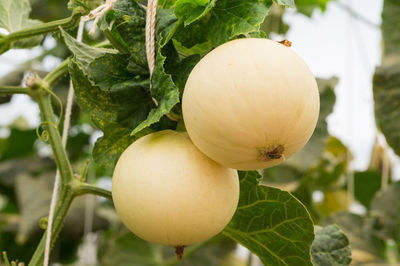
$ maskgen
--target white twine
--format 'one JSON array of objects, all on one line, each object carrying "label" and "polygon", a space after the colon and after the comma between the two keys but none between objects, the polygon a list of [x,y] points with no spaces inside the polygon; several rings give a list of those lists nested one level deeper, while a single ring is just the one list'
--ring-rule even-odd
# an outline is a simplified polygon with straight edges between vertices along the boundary
[{"label": "white twine", "polygon": [[[58,200],[58,196],[60,188],[61,180],[59,169],[57,169],[55,179],[50,206],[47,229],[46,242],[45,248],[44,261],[43,266],[49,266],[49,260],[51,248],[51,241],[52,229],[56,204]],[[73,101],[74,91],[72,81],[70,80],[69,88],[65,112],[65,117],[63,126],[62,139],[62,144],[64,148],[66,147],[70,122]],[[83,30],[85,20],[81,19],[78,30],[77,37],[78,42],[82,42]]]},{"label": "white twine", "polygon": [[106,2],[90,12],[87,16],[82,17],[82,18],[85,22],[90,20],[94,19],[94,21],[89,32],[90,35],[94,35],[98,21],[103,17],[106,12],[112,9],[114,5],[118,0],[106,0]]},{"label": "white twine", "polygon": [[159,0],[148,0],[146,16],[146,33],[145,31],[146,38],[145,42],[146,46],[146,53],[148,64],[150,75],[150,81],[151,79],[155,65],[155,34],[156,16],[158,1]]}]

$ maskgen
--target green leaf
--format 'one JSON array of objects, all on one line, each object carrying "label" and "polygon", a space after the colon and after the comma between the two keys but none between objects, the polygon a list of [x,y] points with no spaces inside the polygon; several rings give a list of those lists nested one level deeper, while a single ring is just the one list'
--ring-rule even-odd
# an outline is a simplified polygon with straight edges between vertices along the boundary
[{"label": "green leaf", "polygon": [[382,132],[385,135],[387,143],[391,146],[396,154],[400,156],[400,114],[399,110],[400,102],[400,53],[398,62],[384,64],[383,66],[377,68],[373,80],[374,103],[376,122],[378,127]]},{"label": "green leaf", "polygon": [[336,98],[335,96],[334,89],[338,81],[337,78],[332,78],[330,79],[317,79],[320,95],[320,112],[317,123],[316,127],[312,136],[306,145],[298,152],[287,161],[287,165],[288,164],[300,170],[308,170],[312,166],[314,166],[319,163],[321,157],[326,145],[326,143],[329,137],[327,126],[326,118],[333,110]]},{"label": "green leaf", "polygon": [[375,196],[371,203],[371,213],[378,218],[377,221],[379,225],[374,228],[378,236],[383,239],[394,239],[400,245],[400,182],[397,182],[390,185],[387,189],[379,191]]},{"label": "green leaf", "polygon": [[294,8],[295,6],[294,0],[274,0],[278,5],[282,5],[282,6]]},{"label": "green leaf", "polygon": [[261,25],[260,27],[262,31],[264,31],[268,36],[273,32],[279,34],[286,35],[286,34],[289,29],[289,25],[284,22],[283,17],[285,10],[283,7],[276,5],[272,5],[271,9],[269,14]]},{"label": "green leaf", "polygon": [[34,153],[34,144],[37,139],[36,132],[35,130],[24,130],[16,128],[11,128],[10,136],[6,139],[4,141],[0,146],[0,161],[9,159],[31,155]]},{"label": "green leaf", "polygon": [[[104,18],[101,28],[105,32],[106,36],[116,48],[123,47],[123,50],[129,51],[130,57],[130,68],[134,70],[134,72],[142,75],[144,74],[148,75],[148,69],[146,56],[145,37],[146,10],[135,1],[121,0],[116,2],[112,11],[108,12]],[[109,30],[110,34],[106,31]]]},{"label": "green leaf", "polygon": [[[40,21],[36,20],[29,19],[29,15],[31,10],[29,0],[2,0],[0,3],[0,28],[6,29],[10,33],[25,29],[30,27],[41,23]],[[33,47],[37,45],[42,41],[43,37],[41,34],[40,36],[36,36],[26,39],[14,42],[12,45],[13,48],[28,48]],[[0,53],[5,51],[5,43],[0,45]]]},{"label": "green leaf", "polygon": [[264,20],[272,4],[272,0],[250,0],[246,1],[238,0],[218,0],[213,8],[204,16],[200,19],[186,26],[182,25],[178,28],[174,37],[183,47],[190,48],[200,44],[209,43],[215,47],[240,35],[244,35],[259,30],[260,25]]},{"label": "green leaf", "polygon": [[311,17],[312,13],[317,9],[321,10],[323,13],[326,9],[327,3],[333,0],[295,0],[295,5],[297,9],[297,11],[307,16]]},{"label": "green leaf", "polygon": [[400,51],[400,37],[398,33],[400,30],[400,19],[398,15],[400,7],[400,2],[396,0],[385,0],[384,3],[382,13],[382,34],[384,47],[383,50],[385,57],[389,58],[395,56],[397,57],[396,61],[399,61]]},{"label": "green leaf", "polygon": [[380,263],[384,262],[382,258],[378,255],[377,251],[372,244],[370,237],[371,233],[369,224],[367,219],[359,215],[347,212],[338,212],[328,217],[321,221],[320,226],[327,226],[333,224],[337,224],[340,228],[346,235],[350,241],[352,252],[352,265],[380,265]]},{"label": "green leaf", "polygon": [[184,25],[186,26],[201,18],[207,14],[215,5],[217,1],[218,0],[178,0],[176,3],[174,11],[176,16],[180,19],[184,19]]},{"label": "green leaf", "polygon": [[241,189],[239,202],[237,210],[232,220],[224,230],[224,234],[235,240],[257,255],[265,265],[312,265],[310,259],[310,248],[314,237],[313,224],[307,211],[303,205],[295,198],[290,193],[273,188],[259,185],[259,180],[260,176],[256,171],[250,172],[239,172]]},{"label": "green leaf", "polygon": [[169,113],[174,106],[179,102],[179,91],[172,79],[171,75],[166,73],[164,65],[167,57],[162,53],[166,51],[162,48],[171,49],[171,46],[166,46],[166,45],[173,35],[176,29],[179,25],[178,21],[174,15],[172,10],[160,10],[157,22],[157,26],[156,30],[158,38],[158,46],[154,71],[151,82],[152,85],[151,90],[151,96],[156,99],[158,104],[157,107],[152,109],[145,120],[134,129],[131,134],[134,135],[157,122],[165,115]]},{"label": "green leaf", "polygon": [[340,229],[337,225],[330,225],[325,227],[315,226],[315,239],[312,245],[311,251],[312,259],[314,265],[350,265],[351,261],[351,250],[349,240],[344,233]]},{"label": "green leaf", "polygon": [[130,131],[142,121],[145,119],[153,104],[147,90],[147,87],[133,81],[123,83],[119,88],[109,92],[102,90],[98,87],[92,85],[78,65],[75,60],[71,60],[69,67],[70,73],[74,86],[76,99],[78,104],[83,111],[91,114],[92,121],[99,129],[103,131],[104,136],[97,141],[93,152],[93,156],[97,164],[108,167],[112,167],[125,148],[137,138],[129,135]]},{"label": "green leaf", "polygon": [[135,73],[130,72],[128,66],[130,63],[126,55],[120,54],[115,50],[99,48],[95,48],[79,42],[67,33],[63,31],[62,32],[65,42],[70,50],[74,55],[74,59],[89,78],[93,85],[100,87],[102,90],[111,92],[120,90],[123,88],[134,85],[141,86],[145,90],[148,86],[148,81],[145,76],[143,79],[140,75],[135,75]]},{"label": "green leaf", "polygon": [[103,1],[101,0],[69,0],[68,5],[68,9],[72,10],[78,7],[84,8],[86,11],[90,11],[103,4]]},{"label": "green leaf", "polygon": [[354,172],[354,195],[357,200],[362,204],[369,209],[370,204],[376,193],[380,190],[381,186],[381,179],[382,179],[381,175],[378,171],[374,170],[369,170],[362,172]]},{"label": "green leaf", "polygon": [[396,154],[400,156],[400,114],[399,110],[400,102],[400,39],[399,34],[395,34],[400,30],[400,17],[397,15],[400,8],[400,3],[395,0],[385,0],[382,13],[382,29],[384,44],[383,66],[377,67],[373,80],[374,105],[376,122],[378,127],[386,137],[386,141],[393,149]]}]

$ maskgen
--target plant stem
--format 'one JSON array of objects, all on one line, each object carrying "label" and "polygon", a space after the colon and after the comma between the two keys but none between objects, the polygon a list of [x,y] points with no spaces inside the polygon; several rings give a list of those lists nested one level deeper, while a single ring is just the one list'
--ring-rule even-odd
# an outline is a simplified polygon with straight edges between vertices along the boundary
[{"label": "plant stem", "polygon": [[79,184],[74,191],[75,195],[90,194],[92,194],[104,197],[105,198],[112,200],[112,195],[111,191],[98,187],[94,185],[83,182]]},{"label": "plant stem", "polygon": [[[72,202],[74,196],[71,188],[68,184],[62,187],[57,205],[53,223],[51,246],[53,246],[61,229],[64,220],[67,214],[69,208]],[[32,258],[28,265],[29,266],[39,266],[43,265],[45,245],[46,241],[46,231],[45,231],[38,245]]]},{"label": "plant stem", "polygon": [[0,94],[25,94],[30,95],[31,93],[31,92],[30,88],[23,87],[5,86],[0,85]]},{"label": "plant stem", "polygon": [[49,134],[49,140],[53,153],[56,164],[60,172],[62,184],[65,184],[72,180],[73,180],[73,172],[68,158],[65,149],[63,148],[61,139],[58,128],[52,126],[57,124],[55,120],[54,113],[51,105],[50,94],[42,92],[39,96],[35,97],[39,105],[41,116],[42,122],[48,122],[44,126],[46,127]]},{"label": "plant stem", "polygon": [[51,32],[58,31],[60,27],[67,29],[73,28],[77,26],[79,22],[81,16],[84,15],[80,8],[73,11],[71,16],[67,18],[49,22],[41,24],[35,26],[11,33],[5,37],[5,41],[10,43],[22,39],[35,36],[37,35],[44,34]]},{"label": "plant stem", "polygon": [[68,73],[68,68],[69,58],[65,59],[60,65],[46,75],[46,76],[43,80],[47,83],[50,88],[61,78]]},{"label": "plant stem", "polygon": [[6,266],[10,266],[10,264],[6,251],[3,251],[3,255],[4,261],[6,265]]},{"label": "plant stem", "polygon": [[[184,250],[183,259],[186,257],[188,257],[197,250],[202,247],[209,242],[207,241],[202,241],[204,242],[197,243],[187,247]],[[177,257],[174,257],[166,261],[164,265],[168,266],[172,266],[178,264],[178,260]]]}]

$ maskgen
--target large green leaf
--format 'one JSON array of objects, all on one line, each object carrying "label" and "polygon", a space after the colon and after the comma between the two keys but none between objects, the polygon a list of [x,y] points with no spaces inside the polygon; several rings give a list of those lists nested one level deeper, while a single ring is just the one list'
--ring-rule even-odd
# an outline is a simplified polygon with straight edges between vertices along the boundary
[{"label": "large green leaf", "polygon": [[[0,0],[0,28],[4,28],[10,33],[12,33],[41,23],[40,21],[36,20],[29,19],[29,14],[31,10],[29,0],[17,0],[19,1],[11,0]],[[12,43],[12,48],[27,48],[35,46],[39,44],[44,37],[40,35]],[[8,47],[0,47],[0,54],[5,51]],[[1,43],[1,36],[0,39],[0,46],[2,46]]]},{"label": "large green leaf", "polygon": [[398,54],[399,60],[385,64],[376,70],[373,81],[374,82],[373,93],[374,91],[375,114],[377,126],[382,132],[385,135],[387,143],[391,146],[396,154],[400,155],[400,114],[399,110],[400,106],[400,54]]},{"label": "large green leaf", "polygon": [[397,14],[400,9],[400,2],[396,0],[385,0],[382,15],[382,28],[384,44],[384,53],[382,66],[378,67],[374,76],[373,85],[376,123],[378,127],[386,137],[387,142],[393,149],[396,154],[400,156],[400,112],[398,111],[400,107],[400,38],[398,33],[400,30],[400,16]]},{"label": "large green leaf", "polygon": [[315,226],[315,239],[312,245],[311,253],[312,259],[314,265],[350,265],[351,261],[351,250],[349,240],[346,236],[340,229],[337,225],[330,225],[325,227]]},{"label": "large green leaf", "polygon": [[97,141],[93,153],[93,157],[98,164],[105,166],[112,167],[126,147],[130,145],[137,137],[130,136],[131,129],[145,119],[148,112],[153,104],[146,88],[137,84],[133,81],[124,83],[124,85],[114,92],[107,92],[100,89],[99,87],[93,86],[84,73],[79,67],[75,60],[71,60],[69,65],[70,73],[74,85],[76,100],[82,110],[91,114],[91,118],[96,126],[103,131],[104,136]]},{"label": "large green leaf", "polygon": [[245,1],[239,0],[218,0],[213,8],[204,16],[200,19],[186,26],[182,25],[179,27],[174,37],[183,47],[190,48],[203,43],[209,43],[209,48],[217,46],[240,35],[245,34],[259,30],[260,25],[265,18],[272,4],[272,0],[249,0]]},{"label": "large green leaf", "polygon": [[239,203],[237,210],[231,222],[224,230],[224,234],[230,237],[249,249],[258,256],[265,265],[298,265],[300,266],[311,265],[310,254],[310,248],[314,237],[313,224],[307,211],[301,203],[289,193],[278,189],[259,185],[260,176],[256,171],[251,172],[239,172],[241,189]]}]

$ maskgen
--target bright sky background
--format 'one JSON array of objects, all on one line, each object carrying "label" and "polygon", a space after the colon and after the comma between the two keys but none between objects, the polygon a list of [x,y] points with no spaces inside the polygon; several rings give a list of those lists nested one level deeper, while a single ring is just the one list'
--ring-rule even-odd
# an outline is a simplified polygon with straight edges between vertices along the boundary
[{"label": "bright sky background", "polygon": [[[381,33],[379,28],[381,20],[382,0],[337,0],[349,6],[357,13],[379,27],[372,27],[358,19],[351,17],[347,11],[336,2],[329,3],[325,13],[315,12],[311,19],[291,11],[287,12],[283,19],[291,26],[286,38],[293,42],[293,48],[307,63],[316,76],[328,78],[335,76],[339,78],[339,83],[335,90],[337,98],[336,106],[333,113],[328,119],[329,132],[340,139],[351,148],[354,157],[353,168],[361,170],[366,169],[369,163],[371,151],[376,134],[373,109],[372,78],[376,66],[380,64],[381,48]],[[10,123],[22,114],[33,128],[39,124],[39,112],[37,106],[26,96],[18,95],[13,97],[12,103],[0,105],[0,135],[5,134],[1,127]],[[29,57],[40,55],[40,47],[29,50],[18,50],[10,51],[0,56],[0,76],[6,74]],[[49,69],[53,68],[59,61],[51,57],[46,60],[44,67]],[[46,41],[46,46],[50,47],[55,44],[49,37]],[[397,166],[396,173],[396,179],[400,179],[400,170]]]}]

